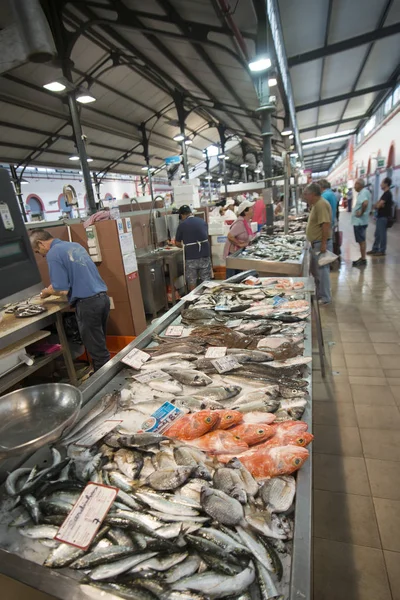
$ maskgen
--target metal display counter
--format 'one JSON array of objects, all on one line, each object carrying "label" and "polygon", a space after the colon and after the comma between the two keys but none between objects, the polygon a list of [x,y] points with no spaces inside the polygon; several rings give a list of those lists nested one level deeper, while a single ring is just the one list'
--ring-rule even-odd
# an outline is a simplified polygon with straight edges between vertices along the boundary
[{"label": "metal display counter", "polygon": [[[61,600],[88,600],[97,594],[105,600],[118,600],[119,596],[83,585],[73,578],[71,571],[50,569],[20,556],[7,550],[9,546],[6,535],[0,538],[0,573],[47,593]],[[311,597],[311,558],[312,452],[308,459],[297,474],[297,488],[295,506],[295,522],[291,568],[290,590],[287,600],[307,599]],[[144,349],[153,342],[152,338],[153,334],[161,334],[170,324],[179,324],[181,312],[188,305],[184,298],[173,307],[91,377],[81,388],[83,395],[83,406],[80,419],[106,394],[120,389],[126,384],[127,368],[120,360],[135,348]],[[31,467],[36,464],[41,468],[48,464],[50,452],[47,446],[32,455],[8,460],[0,463],[0,510],[4,495],[4,481],[10,471],[21,466]],[[307,422],[310,432],[312,416],[312,376],[310,363],[308,376],[309,398],[302,420]],[[311,322],[306,322],[304,356],[312,357]],[[305,284],[304,293],[310,298],[309,280],[303,280]],[[237,282],[251,273],[233,277],[231,281]]]},{"label": "metal display counter", "polygon": [[254,270],[258,272],[260,276],[271,276],[308,277],[309,270],[308,249],[305,247],[298,261],[275,261],[259,259],[244,256],[242,249],[230,255],[226,258],[226,267],[232,269],[238,269],[243,271]]}]

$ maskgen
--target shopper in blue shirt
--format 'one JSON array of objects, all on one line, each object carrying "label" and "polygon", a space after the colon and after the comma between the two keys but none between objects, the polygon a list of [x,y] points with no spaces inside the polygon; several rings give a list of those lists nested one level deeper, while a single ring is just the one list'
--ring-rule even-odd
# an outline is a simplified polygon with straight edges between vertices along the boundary
[{"label": "shopper in blue shirt", "polygon": [[352,210],[352,215],[351,220],[354,227],[355,240],[359,244],[361,255],[360,259],[353,261],[352,265],[358,267],[367,265],[366,254],[366,232],[369,221],[369,216],[372,207],[371,194],[365,186],[365,183],[363,179],[357,179],[354,185],[354,188],[358,194],[357,197],[356,202]]},{"label": "shopper in blue shirt", "polygon": [[107,295],[107,288],[89,254],[80,244],[62,241],[54,238],[48,231],[41,229],[32,231],[30,238],[34,252],[46,257],[51,284],[41,292],[41,297],[45,298],[52,295],[61,296],[67,296],[69,302],[76,310],[76,316],[80,334],[87,351],[92,360],[95,371],[101,368],[110,358],[106,345],[106,329],[110,308],[110,301]]},{"label": "shopper in blue shirt", "polygon": [[202,282],[212,279],[212,268],[210,254],[210,246],[208,236],[208,224],[202,219],[193,215],[191,209],[188,205],[184,205],[179,208],[179,213],[180,223],[177,229],[175,238],[175,242],[178,247],[184,247],[185,272],[186,280],[189,291],[193,290],[197,285],[198,281]]},{"label": "shopper in blue shirt", "polygon": [[335,194],[331,189],[331,184],[325,179],[323,179],[318,182],[322,191],[321,196],[326,199],[329,203],[331,207],[332,213],[332,221],[331,225],[333,230],[335,226],[337,217],[337,212],[338,202],[337,198]]}]

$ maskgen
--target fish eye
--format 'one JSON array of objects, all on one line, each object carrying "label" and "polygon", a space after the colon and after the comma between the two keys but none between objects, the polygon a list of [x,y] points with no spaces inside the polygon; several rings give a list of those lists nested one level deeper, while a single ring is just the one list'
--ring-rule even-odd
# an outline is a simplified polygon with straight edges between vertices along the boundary
[{"label": "fish eye", "polygon": [[256,432],[259,434],[262,434],[266,431],[264,429],[260,429]]},{"label": "fish eye", "polygon": [[212,419],[211,421],[211,417],[206,417],[205,420],[206,423],[211,423]]},{"label": "fish eye", "polygon": [[300,445],[304,443],[305,442],[304,438],[298,438],[298,442]]},{"label": "fish eye", "polygon": [[226,415],[226,417],[225,417],[227,420],[232,419],[232,415]]},{"label": "fish eye", "polygon": [[301,462],[300,458],[296,458],[293,460],[293,464],[296,466],[300,464]]}]

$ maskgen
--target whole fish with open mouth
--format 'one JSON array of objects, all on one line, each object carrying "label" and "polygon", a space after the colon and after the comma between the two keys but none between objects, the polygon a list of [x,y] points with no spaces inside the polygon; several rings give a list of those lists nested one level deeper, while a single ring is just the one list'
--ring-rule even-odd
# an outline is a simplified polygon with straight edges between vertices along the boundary
[{"label": "whole fish with open mouth", "polygon": [[263,442],[270,438],[274,435],[274,431],[273,427],[267,425],[251,424],[246,423],[235,426],[228,430],[232,434],[245,442],[250,446]]},{"label": "whole fish with open mouth", "polygon": [[189,444],[206,452],[211,455],[228,454],[233,455],[245,452],[249,447],[247,443],[239,439],[228,431],[222,430],[215,430],[217,431],[212,431],[200,437],[200,438],[188,441]]},{"label": "whole fish with open mouth", "polygon": [[195,386],[205,386],[209,385],[214,382],[210,377],[199,371],[193,369],[179,370],[174,367],[169,368],[164,368],[163,370],[180,383],[184,385]]},{"label": "whole fish with open mouth", "polygon": [[163,432],[164,434],[169,437],[181,440],[192,440],[200,437],[212,429],[220,421],[220,417],[216,411],[206,410],[195,413],[189,414],[182,417],[177,420]]}]

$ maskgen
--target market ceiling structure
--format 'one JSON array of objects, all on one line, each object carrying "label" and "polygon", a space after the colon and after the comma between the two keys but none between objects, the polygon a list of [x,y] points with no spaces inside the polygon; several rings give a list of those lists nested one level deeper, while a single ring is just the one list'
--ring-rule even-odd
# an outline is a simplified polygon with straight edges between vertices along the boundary
[{"label": "market ceiling structure", "polygon": [[[143,123],[150,138],[150,161],[153,168],[162,165],[166,157],[178,154],[181,147],[172,139],[179,131],[173,96],[177,93],[184,95],[187,114],[186,134],[193,142],[188,151],[192,167],[202,159],[202,152],[208,145],[219,142],[218,123],[226,126],[226,137],[236,136],[238,146],[227,162],[228,172],[240,172],[240,166],[247,154],[254,167],[262,145],[260,118],[256,113],[259,103],[253,79],[247,65],[247,58],[254,55],[257,20],[252,0],[240,0],[232,12],[226,0],[116,0],[74,0],[63,3],[48,0],[41,4],[54,29],[54,17],[50,16],[55,4],[63,5],[62,22],[71,34],[73,84],[87,86],[97,101],[80,107],[80,118],[87,141],[87,154],[93,161],[89,168],[98,173],[118,172],[139,175],[144,164],[141,128]],[[67,106],[63,95],[45,90],[43,85],[62,76],[59,65],[26,63],[1,76],[0,105],[0,161],[17,165],[32,164],[61,168],[71,168],[70,156],[76,154]],[[279,131],[283,123],[275,120],[276,147],[282,149]],[[7,25],[7,14],[0,14],[0,25]],[[278,103],[278,113],[284,114],[283,106]]]},{"label": "market ceiling structure", "polygon": [[400,0],[301,0],[279,0],[280,14],[296,108],[296,115],[301,138],[303,142],[303,153],[306,167],[316,172],[327,170],[346,147],[347,137],[338,137],[331,141],[318,144],[309,141],[309,148],[304,142],[309,139],[359,129],[373,113],[383,99],[395,86],[400,74]]},{"label": "market ceiling structure", "polygon": [[[253,169],[263,146],[255,81],[247,66],[248,60],[255,56],[255,39],[260,15],[271,9],[277,22],[281,21],[298,125],[302,140],[356,128],[369,116],[379,100],[394,85],[399,73],[400,2],[396,0],[375,0],[373,4],[362,0],[248,0],[145,0],[42,0],[42,6],[54,28],[53,8],[63,6],[62,21],[73,37],[71,57],[73,84],[88,86],[97,101],[80,107],[80,117],[93,172],[103,174],[115,172],[140,176],[144,163],[141,124],[150,136],[150,160],[153,167],[163,166],[165,158],[179,153],[181,147],[172,139],[179,131],[173,95],[184,94],[186,111],[186,133],[193,143],[188,149],[191,167],[202,160],[202,151],[211,144],[219,142],[218,124],[225,126],[227,136],[238,140],[238,146],[229,152],[228,175],[237,177],[244,159]],[[3,75],[0,81],[0,161],[21,165],[30,164],[61,168],[73,167],[68,158],[76,153],[65,96],[45,90],[42,85],[61,77],[60,65],[26,63]],[[328,169],[347,141],[343,138],[316,147],[304,145],[305,166],[314,170]],[[289,113],[291,99],[285,94],[284,77],[279,77],[277,105],[273,126],[273,146],[278,152],[289,145],[280,136],[284,115]],[[0,7],[0,28],[8,26],[10,16],[3,1]],[[275,50],[270,38],[272,59]]]}]

